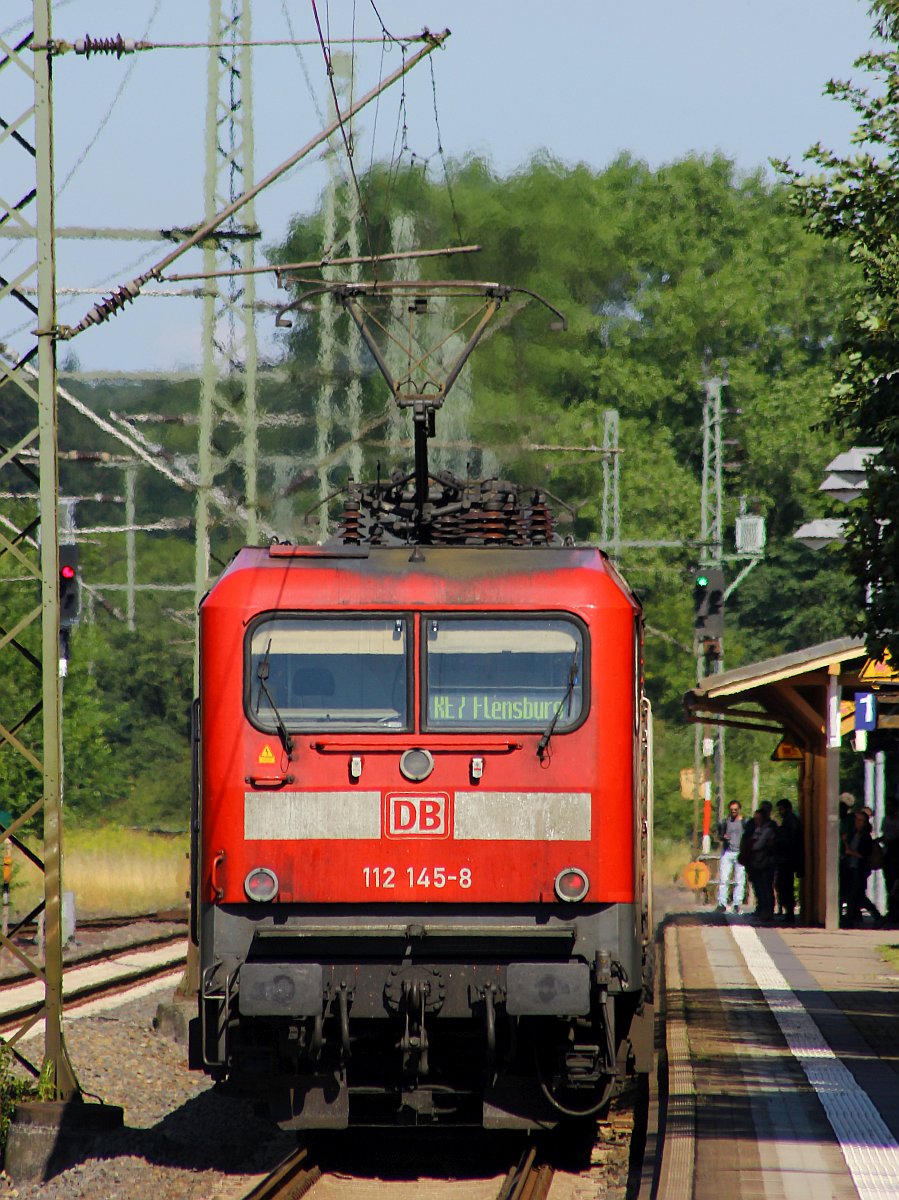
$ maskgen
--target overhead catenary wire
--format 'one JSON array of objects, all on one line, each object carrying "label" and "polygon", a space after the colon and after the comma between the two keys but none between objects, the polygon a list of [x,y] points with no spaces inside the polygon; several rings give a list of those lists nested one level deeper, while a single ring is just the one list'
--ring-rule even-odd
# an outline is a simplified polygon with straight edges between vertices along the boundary
[{"label": "overhead catenary wire", "polygon": [[[185,253],[206,239],[239,210],[287,172],[336,131],[340,123],[336,119],[307,143],[195,231],[147,272],[115,289],[105,301],[91,309],[76,326],[69,327],[61,326],[59,332],[60,339],[68,340],[94,325],[102,323],[120,311],[140,294],[142,287],[151,279],[159,279],[166,268]],[[350,111],[354,114],[371,102],[379,92],[392,84],[421,60],[443,44],[450,34],[448,29],[439,34],[431,34],[424,46],[393,73],[353,104]]]},{"label": "overhead catenary wire", "polygon": [[[383,240],[385,224],[387,220],[387,214],[391,211],[394,191],[406,138],[406,105],[405,76],[401,85],[393,143],[387,175],[387,182],[386,195],[379,230],[379,242]],[[401,54],[403,63],[405,63],[406,47],[401,45]],[[400,150],[397,154],[397,144],[400,140]]]},{"label": "overhead catenary wire", "polygon": [[437,149],[443,169],[445,183],[456,233],[460,243],[464,241],[458,211],[456,205],[446,159],[443,146],[439,120],[435,73],[433,59],[429,60],[432,91],[434,116],[437,139]]},{"label": "overhead catenary wire", "polygon": [[334,78],[334,71],[319,17],[315,0],[311,0],[312,11],[318,32],[338,123],[345,149],[352,180],[358,199],[370,255],[375,256],[367,210],[355,169],[353,148],[351,138],[347,131],[346,124],[351,121],[356,110],[352,102],[345,122],[341,109]]},{"label": "overhead catenary wire", "polygon": [[[269,40],[201,41],[174,41],[164,42],[150,41],[145,36],[139,39],[124,38],[120,33],[110,37],[93,37],[89,35],[71,42],[55,38],[48,48],[56,55],[74,53],[78,56],[88,58],[95,55],[113,55],[120,58],[126,55],[155,50],[257,48],[269,48],[319,46],[319,40],[297,38]],[[377,44],[385,40],[380,36],[354,37],[328,40],[329,45]],[[427,34],[417,34],[394,39],[407,45],[427,40]],[[46,45],[34,44],[31,48],[37,51],[48,49]]]},{"label": "overhead catenary wire", "polygon": [[[65,190],[73,177],[80,168],[102,134],[131,79],[136,65],[136,59],[128,67],[113,98],[99,123],[94,135],[86,145],[70,169],[57,190],[57,196],[61,195]],[[155,22],[160,10],[162,0],[156,0],[143,36],[146,38]]]},{"label": "overhead catenary wire", "polygon": [[236,274],[240,275],[272,272],[279,276],[293,271],[371,263],[375,261],[385,262],[423,257],[452,256],[457,254],[479,252],[482,248],[479,244],[472,245],[390,252],[374,256],[349,256],[333,258],[327,257],[299,262],[276,264],[266,264],[261,266],[223,271],[169,274],[159,276],[161,282],[181,282]]}]

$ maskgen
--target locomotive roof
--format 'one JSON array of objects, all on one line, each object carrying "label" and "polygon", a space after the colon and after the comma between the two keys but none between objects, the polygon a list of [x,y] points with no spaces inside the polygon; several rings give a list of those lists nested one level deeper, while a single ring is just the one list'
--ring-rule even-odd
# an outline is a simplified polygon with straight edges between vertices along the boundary
[{"label": "locomotive roof", "polygon": [[605,553],[595,547],[486,547],[293,545],[277,543],[269,547],[245,547],[237,552],[203,603],[247,604],[271,607],[291,607],[300,603],[297,596],[314,587],[316,607],[335,607],[426,603],[483,604],[488,600],[477,588],[478,583],[489,586],[489,602],[509,607],[595,606],[601,596],[603,605],[622,603],[639,609],[639,601]]}]

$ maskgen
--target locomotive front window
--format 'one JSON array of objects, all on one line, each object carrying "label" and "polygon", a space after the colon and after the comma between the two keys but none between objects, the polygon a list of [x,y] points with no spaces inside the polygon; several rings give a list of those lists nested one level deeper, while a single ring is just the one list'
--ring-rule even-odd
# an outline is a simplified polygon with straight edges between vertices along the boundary
[{"label": "locomotive front window", "polygon": [[544,729],[558,711],[555,730],[562,731],[579,723],[584,703],[584,639],[581,627],[572,620],[537,617],[473,619],[430,617],[423,620],[426,661],[427,724],[429,728],[521,728]]},{"label": "locomotive front window", "polygon": [[409,700],[408,628],[406,618],[369,618],[362,616],[348,620],[280,616],[257,624],[251,635],[247,686],[251,719],[261,728],[277,731],[279,718],[287,729],[320,729],[343,730],[402,729],[408,726]]}]

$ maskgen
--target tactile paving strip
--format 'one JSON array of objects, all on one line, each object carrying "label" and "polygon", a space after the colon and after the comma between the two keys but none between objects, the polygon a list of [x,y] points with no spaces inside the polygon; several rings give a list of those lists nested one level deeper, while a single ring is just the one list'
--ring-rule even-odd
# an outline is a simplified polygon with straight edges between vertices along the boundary
[{"label": "tactile paving strip", "polygon": [[830,1048],[814,1020],[806,1011],[763,945],[756,931],[750,927],[732,924],[730,930],[790,1049],[817,1094],[837,1139],[861,1200],[895,1200],[899,1193],[899,1146],[869,1096],[861,1089],[852,1075]]},{"label": "tactile paving strip", "polygon": [[684,1009],[683,986],[676,927],[669,926],[665,928],[664,951],[666,993],[666,1047],[668,1079],[664,1142],[657,1195],[668,1200],[689,1200],[693,1193],[695,1146],[695,1085]]}]

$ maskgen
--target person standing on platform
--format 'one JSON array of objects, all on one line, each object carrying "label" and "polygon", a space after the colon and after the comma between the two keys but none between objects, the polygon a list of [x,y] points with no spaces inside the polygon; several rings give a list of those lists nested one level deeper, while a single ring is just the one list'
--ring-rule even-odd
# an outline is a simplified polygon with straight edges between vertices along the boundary
[{"label": "person standing on platform", "polygon": [[804,843],[800,821],[793,811],[791,802],[786,798],[782,798],[775,804],[780,822],[775,831],[775,863],[774,886],[778,906],[784,921],[791,924],[795,919],[795,879],[804,875]]},{"label": "person standing on platform", "polygon": [[774,903],[773,885],[775,857],[775,827],[765,806],[760,806],[754,815],[755,827],[749,851],[750,860],[749,873],[756,899],[755,915],[763,922],[769,922],[773,919]]},{"label": "person standing on platform", "polygon": [[892,797],[885,802],[885,814],[882,822],[880,839],[883,853],[883,866],[887,904],[887,921],[891,928],[899,924],[899,801]]},{"label": "person standing on platform", "polygon": [[866,887],[871,868],[870,861],[873,844],[872,830],[867,813],[862,808],[854,812],[854,830],[852,836],[843,840],[846,850],[847,900],[844,927],[855,928],[861,924],[862,908],[871,913],[878,925],[882,916],[866,895]]},{"label": "person standing on platform", "polygon": [[840,795],[838,812],[840,841],[839,854],[839,902],[841,919],[845,914],[845,910],[848,899],[850,873],[847,869],[848,860],[846,850],[847,842],[854,832],[854,796],[850,793],[845,792]]},{"label": "person standing on platform", "polygon": [[[717,901],[717,911],[721,913],[726,912],[730,901],[733,913],[739,913],[745,900],[746,880],[746,869],[738,860],[741,841],[747,825],[742,816],[740,801],[733,800],[729,805],[729,816],[718,824],[718,832],[722,847],[719,863]],[[732,894],[729,899],[732,884]]]}]

